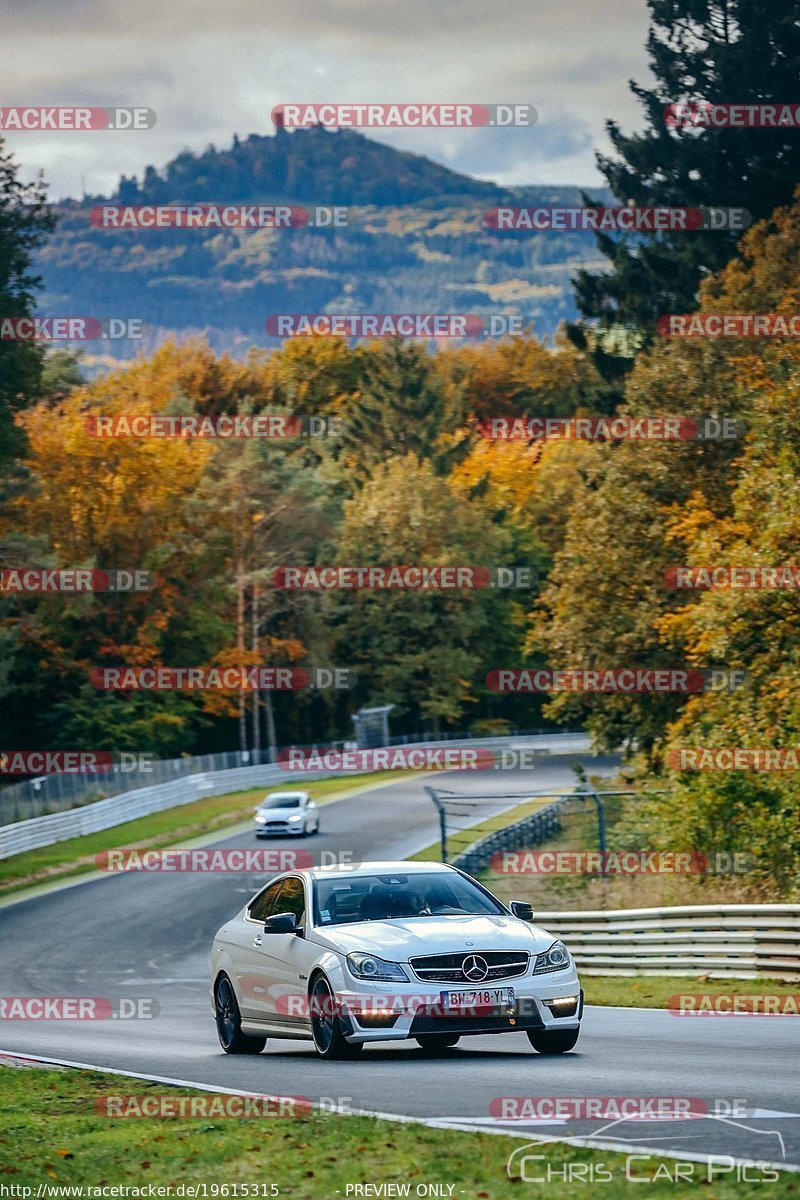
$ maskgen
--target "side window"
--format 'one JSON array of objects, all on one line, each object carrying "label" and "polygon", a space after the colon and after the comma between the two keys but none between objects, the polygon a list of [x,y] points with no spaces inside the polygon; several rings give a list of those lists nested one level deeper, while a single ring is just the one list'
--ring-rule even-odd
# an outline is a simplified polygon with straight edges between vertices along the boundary
[{"label": "side window", "polygon": [[304,885],[302,879],[293,877],[286,880],[278,902],[274,909],[274,913],[290,913],[296,916],[298,926],[304,922],[305,902]]},{"label": "side window", "polygon": [[264,923],[271,911],[274,903],[285,881],[281,880],[267,886],[253,901],[248,910],[248,916],[252,919]]}]

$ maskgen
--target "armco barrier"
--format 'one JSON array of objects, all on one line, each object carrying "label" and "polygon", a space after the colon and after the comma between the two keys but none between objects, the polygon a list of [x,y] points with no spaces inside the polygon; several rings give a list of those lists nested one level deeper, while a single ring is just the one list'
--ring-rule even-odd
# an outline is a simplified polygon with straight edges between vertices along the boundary
[{"label": "armco barrier", "polygon": [[[122,754],[110,769],[99,772],[55,773],[15,782],[6,782],[8,776],[0,775],[0,826],[74,808],[138,789],[168,783],[195,774],[209,774],[243,767],[270,766],[275,760],[267,747],[256,751],[231,751],[168,759],[151,759],[146,755]],[[480,735],[448,730],[438,738],[429,732],[391,736],[388,747],[439,744],[440,740],[458,744],[473,744]],[[567,747],[571,739],[584,737],[579,733],[534,729],[516,729],[503,736],[514,740],[547,737]],[[341,750],[352,744],[340,741],[314,743],[313,750]]]},{"label": "armco barrier", "polygon": [[530,847],[548,839],[561,830],[561,814],[565,801],[557,801],[482,838],[467,849],[453,858],[451,864],[473,875],[488,866],[494,854],[505,851],[514,851]]},{"label": "armco barrier", "polygon": [[[70,810],[37,817],[0,827],[0,859],[83,835],[98,832],[152,813],[187,804],[205,797],[258,787],[290,786],[303,780],[324,777],[319,773],[289,772],[273,765],[264,765],[190,775],[166,783],[140,788]],[[531,749],[541,753],[590,753],[590,739],[580,734],[547,734],[525,738],[517,736],[465,740],[458,745],[502,749]],[[452,741],[444,740],[405,745],[401,749],[453,747]],[[351,772],[355,777],[362,772]]]},{"label": "armco barrier", "polygon": [[[584,975],[627,975],[706,976],[721,978],[765,978],[800,982],[800,904],[725,904],[714,906],[683,906],[640,909],[534,913],[534,922],[564,939]],[[526,849],[548,839],[561,828],[561,813],[566,800],[559,801],[480,839],[451,861],[470,875],[486,868],[495,852]]]},{"label": "armco barrier", "polygon": [[274,766],[261,766],[188,776],[173,782],[142,788],[64,812],[46,815],[0,827],[0,859],[76,837],[101,831],[155,812],[187,804],[205,797],[256,787],[287,784],[287,773]]},{"label": "armco barrier", "polygon": [[724,904],[712,906],[685,906],[622,910],[559,912],[535,911],[534,921],[565,940],[583,975],[708,975],[717,978],[771,978],[784,981],[800,981],[800,904]]}]

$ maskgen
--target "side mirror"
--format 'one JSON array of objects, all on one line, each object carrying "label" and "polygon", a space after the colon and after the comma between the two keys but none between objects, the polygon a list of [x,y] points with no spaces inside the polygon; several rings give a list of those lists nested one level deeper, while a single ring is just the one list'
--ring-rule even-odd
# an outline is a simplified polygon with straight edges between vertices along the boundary
[{"label": "side mirror", "polygon": [[511,902],[510,907],[512,914],[519,919],[531,922],[534,918],[534,913],[533,906],[527,902]]},{"label": "side mirror", "polygon": [[267,917],[264,927],[264,932],[268,934],[273,933],[294,933],[297,928],[297,919],[295,915],[291,913],[280,913]]}]

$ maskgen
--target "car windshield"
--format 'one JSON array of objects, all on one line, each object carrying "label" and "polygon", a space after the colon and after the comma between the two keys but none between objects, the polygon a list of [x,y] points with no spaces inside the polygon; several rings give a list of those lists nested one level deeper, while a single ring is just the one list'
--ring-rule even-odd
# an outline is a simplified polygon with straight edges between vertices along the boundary
[{"label": "car windshield", "polygon": [[360,875],[347,878],[319,879],[315,880],[315,922],[319,925],[327,925],[406,918],[425,918],[433,916],[502,915],[504,911],[500,903],[469,880],[455,873],[416,873],[410,874]]},{"label": "car windshield", "polygon": [[289,795],[285,796],[277,796],[267,797],[261,804],[261,809],[286,809],[299,808],[301,805],[301,796],[297,795]]}]

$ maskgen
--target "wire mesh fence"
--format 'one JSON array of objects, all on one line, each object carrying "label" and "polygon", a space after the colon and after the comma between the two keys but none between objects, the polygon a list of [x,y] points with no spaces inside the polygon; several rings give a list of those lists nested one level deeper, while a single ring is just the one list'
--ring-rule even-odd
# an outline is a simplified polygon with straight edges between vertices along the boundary
[{"label": "wire mesh fence", "polygon": [[[271,764],[279,752],[299,748],[293,745],[281,747],[272,752],[266,748],[259,751],[231,751],[170,759],[143,758],[135,755],[126,756],[130,765],[120,763],[98,773],[80,772],[46,775],[0,786],[0,826],[54,813],[65,811],[141,788],[148,788],[193,775]],[[475,734],[468,731],[427,732],[390,736],[388,745],[399,746],[427,742],[475,740]],[[307,743],[302,750],[340,750],[355,744],[341,740]],[[549,733],[547,730],[508,730],[507,736],[534,736]],[[576,734],[560,732],[552,736],[570,738]]]},{"label": "wire mesh fence", "polygon": [[[481,794],[459,792],[435,787],[425,787],[439,814],[440,858],[483,880],[501,900],[524,899],[532,902],[544,899],[542,883],[546,879],[548,904],[559,898],[566,904],[582,895],[587,869],[601,879],[607,874],[609,826],[616,826],[627,800],[636,794],[629,790],[598,790],[580,782],[572,789]],[[537,856],[529,853],[544,845],[551,853]]]}]

